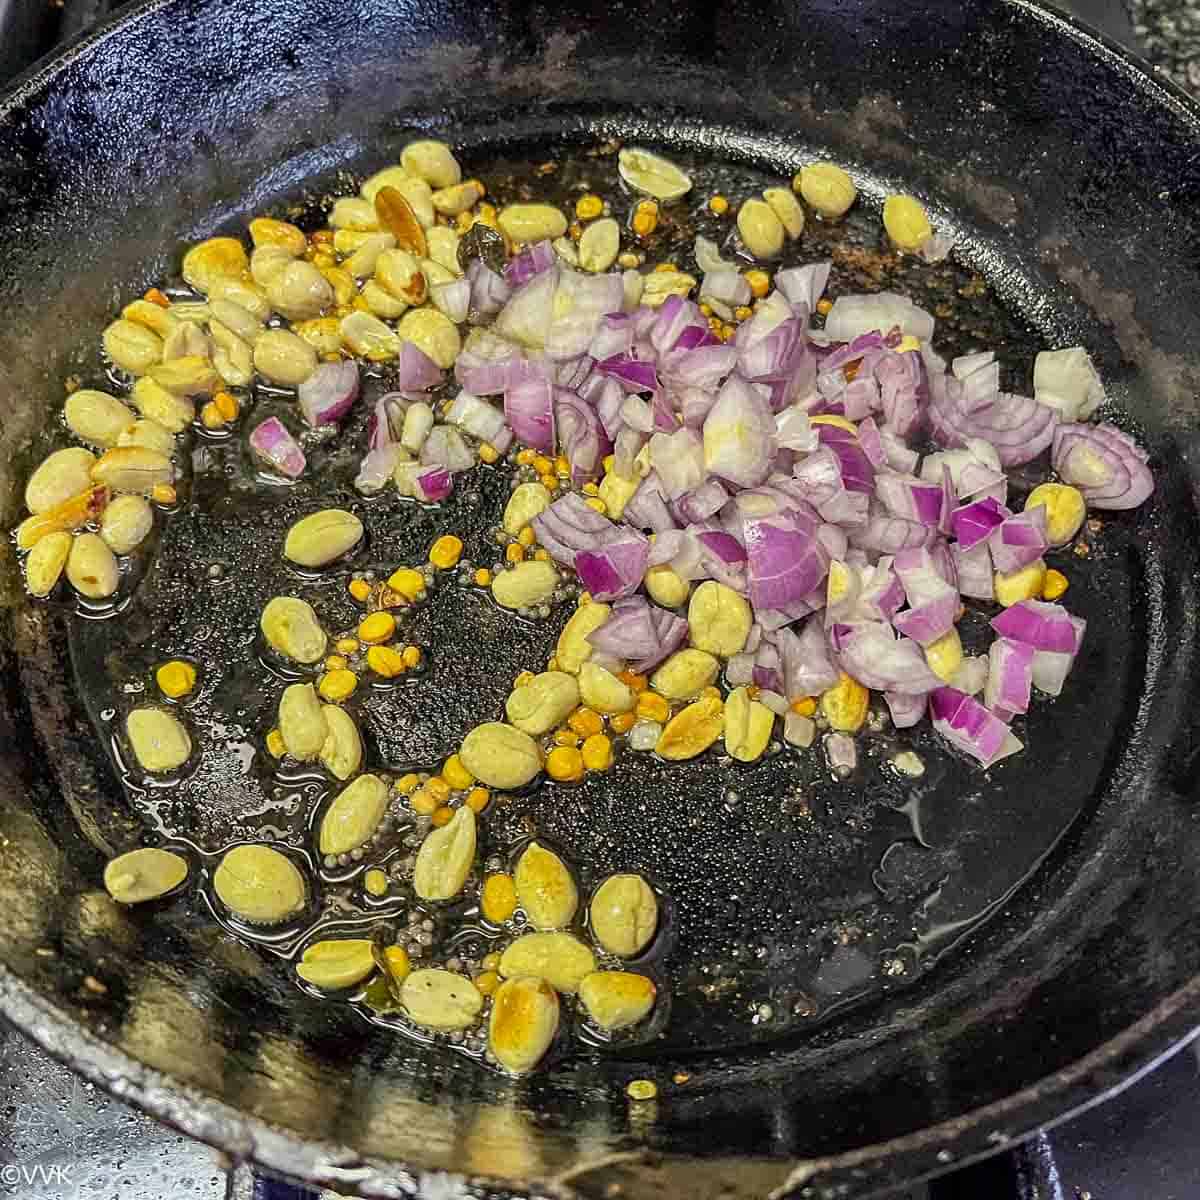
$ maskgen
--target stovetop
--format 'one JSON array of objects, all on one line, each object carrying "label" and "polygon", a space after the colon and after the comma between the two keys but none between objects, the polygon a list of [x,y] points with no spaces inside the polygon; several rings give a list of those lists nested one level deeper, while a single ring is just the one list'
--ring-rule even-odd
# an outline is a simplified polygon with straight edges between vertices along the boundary
[{"label": "stovetop", "polygon": [[[251,1194],[250,1182],[243,1173],[231,1176],[215,1151],[162,1126],[83,1081],[16,1034],[0,1027],[0,1196],[28,1200],[234,1200]],[[1032,1140],[1024,1156],[1002,1155],[900,1194],[894,1200],[1200,1200],[1200,1042],[1199,1038],[1146,1073],[1120,1093]],[[1181,86],[1200,96],[1200,0],[1056,0],[1061,6],[1145,57]],[[120,6],[105,0],[0,0],[0,84],[41,54]]]}]

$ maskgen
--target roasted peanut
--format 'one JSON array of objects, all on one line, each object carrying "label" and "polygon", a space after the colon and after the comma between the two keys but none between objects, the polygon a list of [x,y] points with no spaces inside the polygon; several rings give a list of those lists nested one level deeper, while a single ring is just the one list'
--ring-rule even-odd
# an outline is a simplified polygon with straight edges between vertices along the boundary
[{"label": "roasted peanut", "polygon": [[550,930],[562,928],[571,923],[578,906],[578,892],[572,875],[560,858],[534,840],[523,852],[514,871],[514,881],[518,898],[535,929]]},{"label": "roasted peanut", "polygon": [[[337,795],[327,810],[320,824],[318,847],[322,856],[346,854],[367,842],[382,820],[388,806],[388,787],[378,776],[365,774],[358,777]],[[323,706],[327,714],[330,706]]]},{"label": "roasted peanut", "polygon": [[126,721],[126,733],[135,758],[144,770],[155,773],[171,771],[182,765],[192,753],[192,742],[186,729],[178,719],[168,712],[154,708],[139,708],[130,712]]},{"label": "roasted peanut", "polygon": [[603,948],[622,957],[631,957],[641,952],[653,939],[658,923],[658,903],[654,892],[642,877],[634,874],[619,874],[608,877],[597,889],[588,908],[592,931]]},{"label": "roasted peanut", "polygon": [[476,820],[474,811],[466,804],[456,809],[449,823],[430,832],[418,851],[413,877],[413,888],[418,897],[427,900],[447,900],[457,895],[462,889],[473,868],[476,849]]}]

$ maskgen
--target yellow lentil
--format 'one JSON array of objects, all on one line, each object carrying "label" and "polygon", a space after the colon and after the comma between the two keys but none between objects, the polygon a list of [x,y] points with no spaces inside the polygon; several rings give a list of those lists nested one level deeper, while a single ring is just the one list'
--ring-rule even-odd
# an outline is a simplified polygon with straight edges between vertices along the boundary
[{"label": "yellow lentil", "polygon": [[823,298],[817,302],[816,309],[819,314],[823,316],[832,311],[833,303],[829,299]]},{"label": "yellow lentil", "polygon": [[586,505],[601,515],[607,515],[608,511],[607,505],[604,500],[595,497],[585,500]]},{"label": "yellow lentil", "polygon": [[468,807],[478,814],[485,810],[490,800],[490,791],[486,788],[477,786],[471,789],[464,801]]},{"label": "yellow lentil", "polygon": [[755,298],[764,298],[770,290],[770,277],[765,271],[755,269],[746,272],[744,278],[751,288],[752,294]]},{"label": "yellow lentil", "polygon": [[536,451],[529,448],[524,448],[517,453],[516,460],[518,465],[524,466],[533,464],[537,455]]},{"label": "yellow lentil", "polygon": [[214,402],[210,401],[203,405],[200,413],[202,424],[209,429],[219,429],[226,423],[220,411]]},{"label": "yellow lentil", "polygon": [[496,991],[500,983],[500,978],[497,972],[489,970],[482,972],[474,978],[473,982],[477,990],[485,996],[490,996]]},{"label": "yellow lentil", "polygon": [[665,724],[670,714],[670,707],[666,700],[656,692],[644,691],[638,698],[635,711],[640,718]]},{"label": "yellow lentil", "polygon": [[1046,601],[1056,600],[1064,594],[1068,588],[1069,582],[1066,576],[1061,572],[1055,569],[1051,569],[1046,572],[1042,587],[1042,599]]},{"label": "yellow lentil", "polygon": [[409,956],[404,947],[397,945],[390,945],[384,952],[385,958],[393,976],[402,982],[410,973],[411,967]]},{"label": "yellow lentil", "polygon": [[634,214],[632,225],[634,233],[640,237],[646,237],[653,233],[657,227],[658,221],[657,213],[651,211],[639,211]]},{"label": "yellow lentil", "polygon": [[747,306],[738,306],[734,311],[734,318],[739,321],[745,321],[751,318],[753,314],[753,310]]},{"label": "yellow lentil", "polygon": [[488,464],[494,464],[499,460],[500,452],[493,446],[489,443],[484,442],[480,444],[478,453],[481,461]]},{"label": "yellow lentil", "polygon": [[539,480],[549,491],[553,492],[557,490],[559,486],[559,482],[556,475],[549,473],[539,476]]},{"label": "yellow lentil", "polygon": [[627,733],[637,721],[637,717],[635,712],[628,712],[630,713],[618,714],[610,718],[609,724],[612,731],[619,734]]},{"label": "yellow lentil", "polygon": [[441,805],[441,801],[425,788],[421,787],[414,791],[409,798],[410,805],[413,811],[420,815],[432,815]]},{"label": "yellow lentil", "polygon": [[716,194],[709,199],[708,206],[711,212],[717,215],[723,215],[729,211],[729,201],[724,195]]},{"label": "yellow lentil", "polygon": [[396,620],[389,612],[379,611],[369,615],[360,622],[357,631],[359,640],[369,645],[386,642],[393,636],[396,630]]},{"label": "yellow lentil", "polygon": [[792,702],[791,709],[796,714],[807,717],[811,717],[815,714],[817,706],[817,700],[813,697],[803,697]]},{"label": "yellow lentil", "polygon": [[599,714],[587,707],[580,707],[575,710],[568,719],[568,727],[584,738],[603,731],[603,721]]},{"label": "yellow lentil", "polygon": [[448,534],[440,537],[436,540],[430,550],[429,559],[432,564],[439,569],[449,569],[456,565],[461,557],[463,550],[463,544],[460,538],[453,535]]},{"label": "yellow lentil", "polygon": [[482,957],[480,961],[481,968],[485,971],[498,971],[502,957],[500,953],[496,952],[492,952]]},{"label": "yellow lentil", "polygon": [[342,656],[336,654],[328,656],[325,660],[324,665],[326,671],[334,671],[348,668],[348,660]]},{"label": "yellow lentil", "polygon": [[266,741],[266,745],[269,753],[276,758],[282,758],[286,753],[286,747],[282,735],[278,729],[273,729],[267,734]]},{"label": "yellow lentil", "polygon": [[170,307],[170,300],[160,289],[152,287],[145,292],[143,298],[149,302],[164,308]]},{"label": "yellow lentil", "polygon": [[351,596],[360,602],[365,602],[370,596],[371,588],[367,581],[360,579],[352,579],[348,585],[348,590]]},{"label": "yellow lentil", "polygon": [[176,490],[171,484],[160,483],[154,485],[151,491],[151,499],[155,502],[161,505],[171,505],[177,502],[177,494]]},{"label": "yellow lentil", "polygon": [[358,681],[354,673],[346,669],[336,669],[323,675],[318,686],[318,691],[325,700],[337,703],[349,698],[356,689]]},{"label": "yellow lentil", "polygon": [[191,693],[196,685],[197,673],[193,664],[179,660],[173,660],[160,665],[156,672],[156,681],[163,694],[173,699],[179,699]]},{"label": "yellow lentil", "polygon": [[517,536],[517,540],[520,545],[527,549],[533,546],[536,540],[536,534],[532,527],[528,525],[521,529]]},{"label": "yellow lentil", "polygon": [[409,795],[419,786],[420,780],[418,775],[412,771],[402,776],[396,785],[396,789],[402,794]]},{"label": "yellow lentil", "polygon": [[633,670],[625,669],[618,674],[618,678],[628,686],[634,692],[639,693],[644,692],[648,686],[648,680],[646,676],[632,671]]},{"label": "yellow lentil", "polygon": [[605,734],[596,734],[587,738],[583,745],[581,753],[584,767],[590,771],[603,771],[612,766],[612,742]]},{"label": "yellow lentil", "polygon": [[576,781],[582,778],[584,767],[582,756],[579,750],[573,747],[559,746],[551,750],[546,759],[546,773],[555,781]]},{"label": "yellow lentil", "polygon": [[425,782],[425,789],[433,795],[439,800],[444,802],[448,799],[451,791],[451,787],[447,780],[440,776],[433,776]]},{"label": "yellow lentil", "polygon": [[565,455],[557,455],[554,461],[554,469],[557,475],[561,477],[568,477],[571,473],[571,468],[569,460]]},{"label": "yellow lentil", "polygon": [[553,739],[556,745],[561,746],[574,747],[578,746],[580,739],[579,735],[569,728],[561,728],[554,732]]},{"label": "yellow lentil", "polygon": [[433,826],[439,828],[449,823],[453,818],[454,814],[454,810],[446,806],[438,807],[432,814],[431,819]]},{"label": "yellow lentil", "polygon": [[632,1080],[627,1086],[626,1092],[630,1099],[637,1101],[645,1101],[654,1099],[658,1093],[657,1087],[651,1080],[645,1079]]},{"label": "yellow lentil", "polygon": [[386,873],[376,867],[366,872],[364,879],[364,888],[371,896],[378,897],[385,895],[388,889],[388,881]]},{"label": "yellow lentil", "polygon": [[367,664],[370,670],[382,678],[394,678],[403,674],[406,669],[401,653],[388,646],[371,646],[367,652]]},{"label": "yellow lentil", "polygon": [[601,215],[603,211],[603,202],[599,196],[590,193],[578,198],[575,207],[576,216],[581,220],[591,220]]},{"label": "yellow lentil", "polygon": [[534,559],[538,561],[548,562],[551,561],[551,556],[549,552],[543,548],[539,548],[534,553]]},{"label": "yellow lentil", "polygon": [[231,422],[237,419],[240,411],[240,406],[236,397],[225,391],[218,391],[213,398],[213,402],[217,407],[225,421]]},{"label": "yellow lentil", "polygon": [[468,788],[475,782],[475,777],[465,768],[458,754],[453,754],[444,762],[442,770],[442,777],[453,789],[460,790]]},{"label": "yellow lentil", "polygon": [[491,571],[485,568],[479,568],[474,572],[473,581],[477,586],[486,587],[490,586],[492,579],[492,575]]},{"label": "yellow lentil", "polygon": [[525,547],[518,542],[508,543],[505,549],[505,558],[507,562],[514,564],[524,561],[526,556],[525,551]]},{"label": "yellow lentil", "polygon": [[420,665],[422,660],[422,652],[416,645],[407,645],[401,654],[406,667],[411,669]]},{"label": "yellow lentil", "polygon": [[335,648],[338,653],[344,655],[352,655],[358,652],[360,645],[357,639],[346,637],[338,639],[335,643]]},{"label": "yellow lentil", "polygon": [[484,917],[494,924],[502,924],[512,916],[516,908],[517,900],[514,879],[509,874],[491,874],[485,879],[481,893],[481,910]]}]

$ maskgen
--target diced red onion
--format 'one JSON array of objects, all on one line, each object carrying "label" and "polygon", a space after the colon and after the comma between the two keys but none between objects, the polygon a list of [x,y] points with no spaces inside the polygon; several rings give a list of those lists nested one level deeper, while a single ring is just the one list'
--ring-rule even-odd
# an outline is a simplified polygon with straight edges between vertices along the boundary
[{"label": "diced red onion", "polygon": [[571,466],[572,480],[578,487],[595,478],[600,471],[603,459],[610,451],[612,447],[595,410],[573,392],[555,389],[554,412],[559,452],[566,456]]},{"label": "diced red onion", "polygon": [[393,443],[369,451],[362,459],[354,483],[355,489],[365,494],[374,494],[382,490],[391,479],[397,465],[405,452],[399,444]]},{"label": "diced red onion", "polygon": [[871,331],[885,333],[894,328],[925,342],[932,338],[935,323],[932,316],[912,303],[907,297],[896,293],[884,292],[875,294],[842,296],[835,300],[825,322],[825,334],[831,341],[848,342],[860,334]]},{"label": "diced red onion", "polygon": [[507,339],[499,337],[490,328],[472,330],[468,336],[455,362],[455,377],[462,387],[475,394],[484,396],[500,394],[515,385],[537,376],[538,372],[531,367],[520,348]]},{"label": "diced red onion", "polygon": [[581,550],[576,553],[574,565],[581,583],[592,595],[595,600],[608,601],[632,594],[641,584],[646,572],[649,549],[648,540],[626,526],[622,540],[612,542],[597,550]]},{"label": "diced red onion", "polygon": [[558,285],[558,271],[553,265],[534,276],[514,291],[511,298],[497,316],[494,327],[496,333],[529,349],[541,350],[544,346],[547,334],[554,317],[554,300]]},{"label": "diced red onion", "polygon": [[712,474],[741,487],[754,487],[767,477],[777,446],[774,417],[769,407],[753,386],[736,375],[731,375],[722,387],[704,422],[703,430],[705,467]]},{"label": "diced red onion", "polygon": [[1014,714],[1025,713],[1028,709],[1031,694],[1034,647],[999,636],[989,647],[989,669],[984,691],[984,705],[1007,722]]},{"label": "diced red onion", "polygon": [[504,395],[504,408],[506,421],[519,441],[532,448],[547,453],[554,453],[556,437],[553,402],[553,387],[546,379],[529,381],[508,389]]},{"label": "diced red onion", "polygon": [[863,622],[845,626],[834,626],[830,631],[830,639],[836,639],[836,653],[843,669],[866,687],[885,692],[891,691],[909,694],[925,693],[940,686],[941,682],[930,669],[919,645],[906,637],[897,638],[894,628],[882,622]]},{"label": "diced red onion", "polygon": [[755,654],[747,652],[741,652],[730,657],[727,662],[725,672],[726,684],[732,688],[747,686],[753,683],[754,674]]},{"label": "diced red onion", "polygon": [[[699,388],[713,391],[735,366],[737,355],[735,347],[715,341],[692,348],[677,348],[659,359],[659,371],[662,378],[671,389]],[[687,335],[693,331],[691,326],[680,340],[680,347]]]},{"label": "diced red onion", "polygon": [[640,673],[651,670],[683,643],[687,630],[687,621],[677,615],[651,605],[641,596],[632,596],[615,601],[609,620],[588,636],[588,641],[599,651],[624,660],[632,660],[632,669]]},{"label": "diced red onion", "polygon": [[702,438],[695,430],[684,427],[672,433],[656,432],[650,439],[650,460],[667,500],[675,501],[698,488],[704,483],[706,477]]},{"label": "diced red onion", "polygon": [[984,690],[988,674],[988,659],[984,656],[966,656],[950,678],[949,685],[968,695],[976,695]]},{"label": "diced red onion", "polygon": [[297,389],[299,406],[307,423],[315,429],[323,425],[336,425],[343,419],[353,405],[359,394],[359,367],[353,360],[343,360],[337,363],[322,363]]},{"label": "diced red onion", "polygon": [[950,687],[941,687],[930,693],[929,710],[933,727],[953,745],[977,759],[985,769],[1004,758],[1023,749],[1023,745],[1011,732],[1005,723],[972,697]]},{"label": "diced red onion", "polygon": [[993,563],[996,570],[1005,573],[1016,571],[1036,561],[1049,546],[1046,531],[1046,509],[1044,505],[1039,505],[1009,517],[990,535],[989,542]]},{"label": "diced red onion", "polygon": [[994,597],[994,569],[986,539],[968,550],[963,550],[961,543],[951,544],[950,551],[954,563],[960,594],[965,597],[991,601]]},{"label": "diced red onion", "polygon": [[893,622],[897,630],[925,647],[952,629],[960,603],[956,589],[947,583],[939,571],[928,548],[900,550],[895,559],[895,570],[904,588],[909,609],[896,615]]},{"label": "diced red onion", "polygon": [[1055,470],[1063,481],[1078,488],[1090,506],[1110,510],[1132,509],[1143,503],[1154,491],[1154,479],[1146,463],[1147,455],[1131,438],[1111,424],[1088,425],[1072,424],[1058,427],[1054,435],[1052,462]]},{"label": "diced red onion", "polygon": [[613,524],[610,520],[587,505],[582,496],[575,492],[567,492],[532,520],[532,525],[539,543],[559,562],[573,567],[577,551],[597,549],[610,541],[618,540],[626,536],[624,528]]},{"label": "diced red onion", "polygon": [[751,286],[733,265],[707,271],[701,282],[699,293],[702,300],[715,300],[730,307],[747,306],[752,298]]},{"label": "diced red onion", "polygon": [[430,503],[439,502],[447,498],[453,490],[453,478],[449,471],[442,467],[423,468],[415,475],[415,480],[418,491],[418,498]]},{"label": "diced red onion", "polygon": [[1076,422],[1086,419],[1105,399],[1104,387],[1090,357],[1082,346],[1059,350],[1038,352],[1034,362],[1033,380],[1035,399],[1057,410],[1063,422]]},{"label": "diced red onion", "polygon": [[909,449],[900,436],[886,426],[879,430],[880,441],[887,458],[887,465],[895,471],[906,474],[913,474],[916,470],[919,457],[916,451]]},{"label": "diced red onion", "polygon": [[1087,622],[1074,616],[1059,604],[1033,600],[1023,600],[1012,605],[992,619],[991,626],[1000,636],[1027,644],[1039,650],[1072,654],[1077,654]]},{"label": "diced red onion", "polygon": [[650,529],[657,533],[676,528],[675,520],[667,505],[663,490],[656,472],[652,471],[644,477],[631,499],[627,502],[624,513],[625,520],[639,529]]},{"label": "diced red onion", "polygon": [[299,444],[278,418],[270,417],[255,427],[249,436],[249,445],[257,457],[267,465],[290,479],[298,479],[306,469],[306,459]]},{"label": "diced red onion", "polygon": [[923,481],[913,476],[883,472],[875,476],[875,493],[888,511],[907,520],[936,527],[941,522],[943,509],[943,488]]},{"label": "diced red onion", "polygon": [[781,660],[779,652],[773,643],[765,642],[759,646],[755,655],[752,679],[756,687],[776,692],[784,686],[781,671]]},{"label": "diced red onion", "polygon": [[409,402],[402,392],[391,392],[383,395],[376,402],[368,426],[368,449],[373,450],[399,443],[402,435],[403,425]]},{"label": "diced red onion", "polygon": [[671,295],[659,308],[655,320],[649,329],[650,341],[657,353],[662,356],[673,350],[686,329],[690,327],[707,327],[706,321],[696,304],[677,295]]},{"label": "diced red onion", "polygon": [[480,259],[475,258],[467,265],[466,276],[469,286],[469,318],[475,325],[493,317],[511,297],[512,289],[503,276],[495,272]]},{"label": "diced red onion", "polygon": [[858,756],[856,743],[849,735],[839,732],[826,733],[823,743],[828,765],[835,776],[840,779],[847,779],[857,767]]},{"label": "diced red onion", "polygon": [[438,386],[444,381],[444,372],[411,341],[402,341],[400,350],[394,369],[394,378],[397,389],[403,391],[425,391]]},{"label": "diced red onion", "polygon": [[969,438],[980,438],[994,445],[1003,465],[1011,466],[1030,461],[1043,451],[1052,441],[1057,420],[1056,411],[1031,398],[1000,392],[987,399],[970,398],[966,383],[949,376],[933,374],[930,378],[929,416],[933,436],[940,444],[953,447],[963,446]]},{"label": "diced red onion", "polygon": [[617,380],[628,392],[646,392],[658,390],[659,386],[655,362],[638,359],[625,355],[600,361],[596,365],[596,370]]},{"label": "diced red onion", "polygon": [[861,549],[894,555],[903,550],[925,545],[936,534],[928,526],[889,514],[880,506],[872,506],[866,522],[850,531],[851,544]]},{"label": "diced red onion", "polygon": [[686,387],[675,393],[674,402],[676,407],[683,419],[685,425],[692,428],[702,428],[704,421],[716,400],[716,393],[697,387]]},{"label": "diced red onion", "polygon": [[709,478],[696,488],[674,501],[672,507],[673,515],[684,525],[703,521],[718,513],[728,500],[728,492],[718,480]]},{"label": "diced red onion", "polygon": [[916,694],[887,691],[883,695],[894,725],[897,729],[908,728],[917,725],[925,713],[927,702],[927,693]]},{"label": "diced red onion", "polygon": [[997,529],[1011,516],[1010,512],[993,498],[989,497],[956,508],[951,515],[951,530],[963,552],[968,551],[977,545],[988,540]]},{"label": "diced red onion", "polygon": [[838,669],[831,660],[828,647],[820,621],[814,617],[806,620],[799,633],[785,627],[775,631],[773,637],[775,646],[779,650],[784,680],[784,695],[793,700],[818,695],[834,686],[840,678]]},{"label": "diced red onion", "polygon": [[462,428],[472,436],[494,446],[506,428],[503,412],[490,403],[464,389],[457,396],[447,414],[446,420]]},{"label": "diced red onion", "polygon": [[648,441],[647,435],[622,424],[614,441],[615,473],[625,479],[632,479],[643,474],[635,465],[637,458]]},{"label": "diced red onion", "polygon": [[470,310],[471,296],[471,284],[464,276],[452,281],[432,286],[429,290],[430,297],[435,307],[453,323],[460,324],[466,321]]},{"label": "diced red onion", "polygon": [[810,313],[815,311],[817,303],[825,290],[832,266],[832,262],[826,261],[785,269],[777,272],[774,278],[775,284],[792,304],[805,306]]},{"label": "diced red onion", "polygon": [[556,257],[552,244],[549,239],[530,244],[505,265],[505,281],[512,290],[519,288],[537,275],[555,266]]},{"label": "diced red onion", "polygon": [[589,354],[598,361],[628,356],[632,344],[633,334],[633,323],[630,315],[620,312],[613,312],[604,315],[599,322],[589,347]]},{"label": "diced red onion", "polygon": [[470,469],[475,465],[476,459],[474,452],[467,447],[457,429],[447,425],[436,425],[430,432],[420,449],[420,461],[423,466],[443,467],[451,473],[459,473]]}]

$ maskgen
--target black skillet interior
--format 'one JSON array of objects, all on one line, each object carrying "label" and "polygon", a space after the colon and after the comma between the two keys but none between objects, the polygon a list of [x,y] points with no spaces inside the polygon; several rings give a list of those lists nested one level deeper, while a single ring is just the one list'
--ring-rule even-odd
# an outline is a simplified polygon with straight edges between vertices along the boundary
[{"label": "black skillet interior", "polygon": [[[1195,521],[1196,147],[1192,114],[1120,61],[1030,8],[981,4],[917,15],[900,5],[731,6],[672,15],[635,9],[255,7],[179,3],[151,8],[30,92],[1,125],[5,384],[0,500],[10,524],[27,462],[47,448],[46,419],[69,371],[95,372],[95,335],[119,298],[169,272],[181,242],[226,226],[323,178],[388,162],[416,126],[452,139],[469,168],[504,187],[505,164],[558,159],[552,192],[579,174],[612,189],[612,162],[586,153],[612,136],[662,145],[697,165],[697,205],[718,186],[734,199],[819,152],[851,166],[864,183],[864,217],[834,243],[836,291],[897,285],[931,297],[949,349],[996,345],[1021,371],[1036,344],[1085,341],[1150,446],[1163,484],[1152,508],[1107,522],[1072,572],[1072,604],[1093,630],[1066,696],[1031,715],[1025,754],[984,776],[919,742],[932,770],[912,789],[873,776],[839,787],[781,761],[742,777],[714,764],[686,777],[623,764],[604,788],[535,796],[506,816],[514,836],[531,822],[598,877],[610,867],[646,866],[675,896],[675,1007],[666,1039],[648,1057],[565,1061],[519,1089],[299,995],[281,965],[230,942],[187,905],[119,914],[95,891],[104,853],[133,845],[156,820],[212,849],[247,832],[275,786],[257,764],[239,769],[274,698],[261,672],[229,669],[281,577],[267,548],[312,496],[247,500],[239,459],[194,481],[197,506],[175,520],[133,605],[114,622],[88,623],[23,605],[6,559],[1,891],[12,918],[2,957],[11,970],[93,1032],[185,1085],[163,1114],[226,1145],[242,1132],[205,1094],[308,1139],[307,1148],[260,1141],[258,1157],[316,1178],[329,1169],[312,1143],[333,1140],[358,1153],[518,1181],[548,1177],[611,1152],[650,1147],[668,1156],[660,1168],[632,1167],[625,1186],[684,1188],[727,1163],[732,1190],[752,1194],[785,1179],[789,1159],[866,1147],[1000,1099],[1090,1052],[1189,980],[1199,965],[1195,802]],[[511,674],[545,651],[549,629],[514,626],[464,592],[445,588],[424,619],[436,654],[426,680],[390,695],[373,731],[380,762],[430,760],[500,702]],[[207,682],[193,716],[224,748],[177,795],[123,798],[92,721],[162,655],[199,655]],[[987,1148],[1099,1084],[1059,1077],[1003,1112],[901,1147],[862,1173],[870,1185]],[[953,266],[913,274],[880,251],[870,214],[883,190],[901,186],[925,195],[960,239]],[[368,506],[369,553],[389,563],[427,544],[435,526],[409,506]],[[31,1012],[23,983],[9,981],[8,1007],[84,1066],[103,1052]],[[485,476],[450,523],[483,535],[499,481]],[[1038,873],[985,928],[928,972],[936,957],[1050,852]],[[1109,1064],[1118,1070],[1155,1051],[1187,1015],[1171,1011]],[[627,1106],[623,1083],[646,1074],[661,1084],[657,1106]],[[816,258],[831,239],[815,233],[798,257]],[[102,999],[81,982],[89,972],[109,989]],[[337,620],[336,588],[317,601]]]}]

